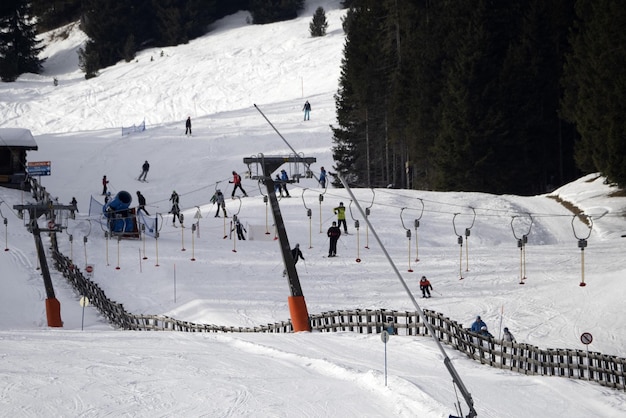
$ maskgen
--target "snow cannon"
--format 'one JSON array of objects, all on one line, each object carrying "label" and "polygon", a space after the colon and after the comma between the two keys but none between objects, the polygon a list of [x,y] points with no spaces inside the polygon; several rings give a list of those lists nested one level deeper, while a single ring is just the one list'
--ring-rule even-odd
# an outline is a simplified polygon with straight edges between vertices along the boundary
[{"label": "snow cannon", "polygon": [[109,219],[108,223],[110,232],[126,232],[133,231],[133,225],[132,217],[129,216],[129,208],[132,201],[132,195],[126,191],[120,191],[114,198],[103,206],[103,214]]}]

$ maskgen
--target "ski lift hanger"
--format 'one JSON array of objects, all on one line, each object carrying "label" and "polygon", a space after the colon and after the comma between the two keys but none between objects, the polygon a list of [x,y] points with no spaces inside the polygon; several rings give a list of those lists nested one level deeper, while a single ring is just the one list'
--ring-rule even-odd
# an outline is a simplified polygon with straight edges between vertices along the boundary
[{"label": "ski lift hanger", "polygon": [[[519,237],[517,236],[516,229],[514,225],[514,223],[517,218],[521,218],[521,216],[517,215],[513,216],[511,220],[511,228],[515,239],[518,240],[523,239],[529,235],[531,231],[534,220],[531,214],[527,212],[526,216],[529,218],[530,222],[528,226],[528,229],[526,233]],[[518,227],[518,230],[522,228]]]},{"label": "ski lift hanger", "polygon": [[[465,237],[469,236],[469,231],[473,228],[476,218],[476,212],[474,208],[470,207],[473,213],[473,218],[471,224],[468,228],[465,229]],[[458,237],[462,237],[462,235],[461,235],[457,232],[456,223],[455,221],[457,216],[461,214],[459,213],[455,213],[453,219],[453,228],[455,233]]]}]

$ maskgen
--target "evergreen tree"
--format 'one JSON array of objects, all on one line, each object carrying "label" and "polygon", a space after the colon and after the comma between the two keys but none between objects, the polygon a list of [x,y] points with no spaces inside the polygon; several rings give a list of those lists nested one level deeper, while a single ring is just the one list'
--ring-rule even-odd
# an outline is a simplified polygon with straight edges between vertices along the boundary
[{"label": "evergreen tree", "polygon": [[309,26],[310,33],[312,37],[318,37],[325,36],[328,25],[324,9],[322,7],[318,7],[316,10],[311,22]]},{"label": "evergreen tree", "polygon": [[129,61],[134,59],[137,50],[142,47],[151,46],[169,46],[184,43],[205,33],[208,25],[214,18],[216,0],[139,0],[131,2],[122,2],[115,0],[84,0],[84,11],[82,21],[83,29],[90,39],[79,52],[80,65],[88,78],[97,75],[97,70],[114,64],[122,59]]},{"label": "evergreen tree", "polygon": [[81,0],[32,0],[33,12],[37,17],[37,26],[39,31],[48,31],[73,22],[79,20],[81,11]]},{"label": "evergreen tree", "polygon": [[624,119],[626,95],[626,76],[623,71],[626,60],[626,51],[624,47],[626,36],[623,30],[626,19],[626,12],[618,0],[579,0],[576,4],[576,12],[578,20],[571,38],[572,52],[568,54],[563,79],[565,93],[562,102],[562,113],[566,119],[574,123],[581,137],[576,146],[576,160],[580,168],[586,172],[599,171],[621,186],[626,186],[626,123]]},{"label": "evergreen tree", "polygon": [[44,60],[38,57],[39,52],[44,48],[39,46],[40,41],[36,39],[36,31],[30,2],[26,0],[4,0],[0,8],[0,80],[5,81],[15,81],[19,75],[27,72],[34,73],[40,73]]},{"label": "evergreen tree", "polygon": [[353,0],[342,24],[347,35],[339,89],[336,99],[338,127],[334,128],[334,151],[338,170],[367,186],[413,187],[527,194],[545,192],[549,184],[561,184],[575,174],[572,164],[563,161],[571,154],[572,128],[559,119],[556,111],[561,93],[558,83],[566,45],[564,36],[571,21],[574,0],[513,0],[507,3],[478,0],[459,2],[454,0],[399,2],[392,0]]},{"label": "evergreen tree", "polygon": [[304,0],[251,0],[249,5],[254,24],[264,24],[288,20],[296,18],[298,14],[304,7]]},{"label": "evergreen tree", "polygon": [[346,178],[351,185],[372,186],[386,185],[385,164],[387,141],[386,132],[387,120],[385,107],[389,82],[386,70],[387,60],[381,57],[385,54],[373,35],[379,32],[382,3],[375,0],[365,0],[360,6],[349,9],[347,18],[353,22],[347,35],[336,103],[338,127],[333,127],[333,152],[336,163],[335,170]]}]

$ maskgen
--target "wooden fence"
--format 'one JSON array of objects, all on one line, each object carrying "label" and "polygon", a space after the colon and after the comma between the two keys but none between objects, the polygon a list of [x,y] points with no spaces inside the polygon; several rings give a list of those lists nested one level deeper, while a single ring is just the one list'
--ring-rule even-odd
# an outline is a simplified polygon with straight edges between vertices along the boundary
[{"label": "wooden fence", "polygon": [[[626,390],[626,359],[594,352],[568,349],[543,349],[527,344],[505,342],[473,333],[460,324],[434,311],[424,310],[425,317],[441,342],[465,354],[472,359],[496,368],[505,369],[529,375],[557,376],[592,381],[613,389]],[[115,326],[128,330],[151,331],[212,332],[260,332],[283,333],[293,332],[291,321],[286,321],[254,327],[234,327],[193,323],[157,315],[137,315],[127,312],[121,304],[107,298],[98,285],[84,276],[71,260],[58,251],[56,233],[51,233],[52,255],[55,267],[73,286],[81,296],[86,296],[95,307]],[[312,331],[323,332],[353,332],[369,334],[380,333],[385,330],[395,335],[406,336],[429,336],[429,331],[417,312],[413,312],[378,309],[328,311],[309,316]],[[51,199],[35,181],[31,181],[33,197]]]}]

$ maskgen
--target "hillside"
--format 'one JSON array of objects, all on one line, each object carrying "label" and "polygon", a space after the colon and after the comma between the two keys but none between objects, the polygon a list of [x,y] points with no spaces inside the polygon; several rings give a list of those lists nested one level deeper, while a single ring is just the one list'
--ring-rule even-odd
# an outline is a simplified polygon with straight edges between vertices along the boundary
[{"label": "hillside", "polygon": [[[339,0],[307,1],[307,11],[294,21],[262,26],[249,26],[242,12],[216,23],[209,34],[183,46],[141,52],[136,62],[117,64],[86,82],[76,67],[75,54],[84,38],[74,27],[66,39],[50,44],[44,76],[25,75],[15,83],[0,83],[0,127],[25,127],[33,130],[40,149],[29,154],[29,161],[52,161],[52,175],[40,181],[62,203],[76,197],[80,214],[60,236],[61,249],[79,265],[95,265],[94,282],[131,312],[164,315],[198,323],[251,326],[289,319],[288,288],[276,240],[229,240],[230,219],[217,218],[210,197],[218,187],[226,193],[228,214],[237,214],[249,230],[274,226],[263,197],[265,190],[255,179],[243,178],[249,198],[231,199],[231,171],[257,170],[244,164],[243,157],[293,153],[255,108],[256,104],[297,152],[318,159],[312,168],[332,170],[331,133],[343,38]],[[31,236],[12,208],[31,197],[18,191],[0,189],[0,210],[7,221],[7,250],[0,255],[0,339],[4,348],[0,388],[4,396],[3,411],[12,416],[337,416],[396,416],[449,417],[458,398],[436,346],[426,338],[393,337],[384,348],[379,335],[302,333],[287,335],[155,333],[119,332],[92,308],[80,309],[78,296],[57,272],[52,275],[64,322],[63,329],[46,327],[45,295]],[[589,349],[626,358],[623,306],[626,197],[609,197],[614,189],[592,174],[552,193],[577,206],[594,219],[591,231],[561,204],[545,195],[531,197],[397,189],[353,190],[361,205],[372,208],[369,219],[423,308],[439,312],[467,326],[480,314],[497,337],[507,325],[519,341],[543,347],[586,349],[579,341],[582,331],[594,334]],[[415,310],[345,189],[321,189],[312,178],[289,185],[292,197],[279,200],[292,248],[298,242],[305,253],[297,267],[309,313],[355,308]],[[626,395],[585,381],[522,375],[481,365],[452,350],[447,350],[474,399],[480,417],[615,417],[626,414]],[[106,173],[112,192],[140,190],[148,200],[147,210],[162,223],[159,239],[107,241],[97,220],[89,215],[89,200],[102,201],[100,180]],[[348,206],[348,234],[340,238],[337,258],[329,259],[326,232],[339,201]],[[319,4],[326,8],[330,35],[315,40],[308,36],[308,22]],[[168,198],[173,189],[179,192],[187,229],[173,228]],[[528,233],[525,285],[520,285],[520,254],[515,235]],[[434,286],[432,299],[419,299],[418,278],[426,274]],[[577,238],[589,234],[584,267],[586,286],[581,288],[581,255]],[[120,129],[146,120],[147,130],[122,137]],[[147,184],[136,180],[145,159],[151,163]],[[307,98],[312,103],[311,121],[302,121],[302,105]],[[193,120],[193,137],[183,135],[186,116]],[[192,242],[190,226],[199,210],[202,216]],[[461,250],[456,238],[468,228],[472,231]],[[284,165],[292,176],[303,167]],[[383,362],[383,350],[389,350],[388,371]]]}]

